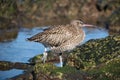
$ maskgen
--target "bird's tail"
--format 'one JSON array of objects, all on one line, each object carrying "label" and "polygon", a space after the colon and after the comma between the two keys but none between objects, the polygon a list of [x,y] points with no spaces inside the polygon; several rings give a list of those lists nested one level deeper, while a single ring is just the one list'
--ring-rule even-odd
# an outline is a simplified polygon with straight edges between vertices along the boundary
[{"label": "bird's tail", "polygon": [[32,38],[27,38],[26,41],[32,41]]},{"label": "bird's tail", "polygon": [[30,41],[39,42],[40,40],[36,38],[32,37],[30,38],[25,39],[28,41]]}]

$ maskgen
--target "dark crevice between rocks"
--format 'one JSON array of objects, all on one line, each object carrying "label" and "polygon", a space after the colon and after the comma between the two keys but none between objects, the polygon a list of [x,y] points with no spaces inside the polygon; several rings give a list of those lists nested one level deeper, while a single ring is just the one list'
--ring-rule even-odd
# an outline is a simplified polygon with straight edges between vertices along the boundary
[{"label": "dark crevice between rocks", "polygon": [[31,72],[31,73],[33,77],[33,80],[36,80],[36,76],[34,71]]}]

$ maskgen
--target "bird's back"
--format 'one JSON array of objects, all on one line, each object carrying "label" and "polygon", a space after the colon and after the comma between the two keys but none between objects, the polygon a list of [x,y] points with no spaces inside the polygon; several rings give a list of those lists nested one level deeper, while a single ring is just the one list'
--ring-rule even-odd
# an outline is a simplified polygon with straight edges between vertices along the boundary
[{"label": "bird's back", "polygon": [[52,27],[48,29],[47,29],[43,32],[39,33],[35,35],[30,38],[28,38],[29,41],[33,41],[42,43],[46,46],[60,46],[60,45],[74,36],[78,34],[76,31],[76,28],[72,25],[59,25],[56,27]]}]

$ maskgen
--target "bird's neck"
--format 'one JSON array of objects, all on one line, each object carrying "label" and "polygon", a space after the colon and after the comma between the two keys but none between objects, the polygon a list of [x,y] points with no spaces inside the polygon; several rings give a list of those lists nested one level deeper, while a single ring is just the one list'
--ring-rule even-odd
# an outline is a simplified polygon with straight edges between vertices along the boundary
[{"label": "bird's neck", "polygon": [[79,32],[82,31],[82,28],[78,26],[74,26],[76,30],[77,33],[81,33]]}]

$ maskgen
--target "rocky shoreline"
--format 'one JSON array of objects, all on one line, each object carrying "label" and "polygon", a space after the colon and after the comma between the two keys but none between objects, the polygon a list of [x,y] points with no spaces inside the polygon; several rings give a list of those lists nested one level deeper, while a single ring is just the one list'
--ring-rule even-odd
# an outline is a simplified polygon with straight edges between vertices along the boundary
[{"label": "rocky shoreline", "polygon": [[[64,58],[64,63],[65,63],[63,68],[62,68],[57,67],[53,64],[56,63],[60,60],[50,52],[49,53],[48,61],[44,65],[39,59],[43,56],[41,55],[35,56],[34,58],[30,59],[30,63],[28,64],[16,62],[16,63],[5,61],[0,61],[0,70],[2,70],[19,69],[25,70],[23,74],[14,77],[7,80],[65,80],[115,80],[119,80],[120,78],[119,74],[120,72],[120,19],[120,1],[118,0],[25,0],[22,2],[17,2],[20,0],[1,0],[0,3],[0,41],[6,41],[11,40],[16,38],[18,33],[19,28],[22,27],[32,28],[38,26],[48,26],[53,25],[64,24],[69,23],[70,20],[77,19],[81,18],[84,22],[104,27],[108,29],[111,35],[103,39],[91,40],[80,46],[76,48],[72,51],[68,53],[69,52],[65,52],[63,56]],[[115,34],[117,35],[112,35]]]},{"label": "rocky shoreline", "polygon": [[[111,31],[109,32],[114,32],[118,34],[120,34],[119,31],[120,33],[120,18],[119,13],[120,15],[120,9],[119,4],[120,6],[120,1],[118,0],[105,0],[107,1],[101,0],[102,1],[96,0],[80,0],[82,1],[77,0],[73,1],[74,0],[43,0],[45,1],[39,0],[29,0],[31,1],[23,0],[18,1],[8,0],[4,0],[6,1],[1,0],[0,3],[1,3],[0,7],[1,11],[0,12],[0,24],[1,22],[0,29],[3,28],[10,26],[8,25],[14,23],[17,27],[17,28],[21,27],[25,27],[29,28],[37,26],[47,26],[59,24],[65,24],[74,19],[82,19],[83,21],[83,22],[92,24],[100,26],[105,27]],[[3,23],[3,18],[9,19],[4,21]],[[7,21],[10,20],[10,23]],[[3,6],[4,4],[4,8]],[[20,2],[21,1],[23,2]]]},{"label": "rocky shoreline", "polygon": [[[0,62],[0,69],[3,69],[1,68],[2,66],[4,71],[5,69],[6,68],[11,69],[11,67],[17,68],[18,69],[25,69],[25,73],[14,77],[9,79],[10,80],[65,80],[63,79],[70,80],[99,80],[104,79],[115,80],[119,80],[120,78],[119,74],[120,72],[120,66],[119,68],[120,62],[120,36],[118,35],[113,35],[106,37],[106,38],[94,40],[91,40],[87,42],[81,46],[76,48],[71,52],[66,52],[63,54],[65,63],[63,68],[61,68],[57,67],[53,64],[59,61],[57,57],[55,56],[50,52],[49,51],[49,56],[47,61],[44,65],[40,59],[43,56],[41,55],[35,56],[34,58],[30,59],[29,68],[28,65],[29,64],[5,62]],[[20,64],[23,67],[21,68],[19,67]]]}]

